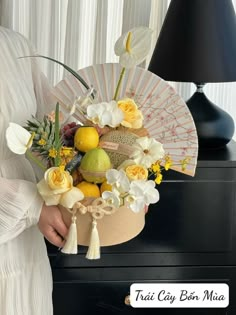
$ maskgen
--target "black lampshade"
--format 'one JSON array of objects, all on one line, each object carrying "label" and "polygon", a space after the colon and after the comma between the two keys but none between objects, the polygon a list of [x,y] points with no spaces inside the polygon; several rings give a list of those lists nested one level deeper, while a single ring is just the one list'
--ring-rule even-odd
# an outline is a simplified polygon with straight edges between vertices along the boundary
[{"label": "black lampshade", "polygon": [[192,82],[225,82],[236,81],[236,20],[234,8],[231,0],[172,0],[170,4],[149,66],[149,70],[157,74],[164,79],[169,81]]},{"label": "black lampshade", "polygon": [[168,81],[191,82],[195,83],[200,87],[187,103],[194,119],[199,138],[200,147],[221,147],[228,143],[232,138],[234,131],[234,122],[231,116],[227,113],[223,111],[208,100],[203,93],[202,88],[203,84],[210,82],[229,82],[236,81],[236,20],[235,11],[231,0],[172,0],[170,4],[149,65],[149,70]]}]

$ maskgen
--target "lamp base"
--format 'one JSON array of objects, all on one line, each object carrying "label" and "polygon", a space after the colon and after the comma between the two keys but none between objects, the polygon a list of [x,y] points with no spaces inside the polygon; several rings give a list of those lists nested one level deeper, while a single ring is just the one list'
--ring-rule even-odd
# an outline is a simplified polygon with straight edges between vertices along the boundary
[{"label": "lamp base", "polygon": [[207,98],[203,92],[203,83],[197,85],[197,91],[193,95],[186,103],[193,117],[195,124],[198,136],[199,144],[199,149],[211,149],[223,147],[231,140],[234,134],[234,122],[231,116],[226,112],[214,104]]}]

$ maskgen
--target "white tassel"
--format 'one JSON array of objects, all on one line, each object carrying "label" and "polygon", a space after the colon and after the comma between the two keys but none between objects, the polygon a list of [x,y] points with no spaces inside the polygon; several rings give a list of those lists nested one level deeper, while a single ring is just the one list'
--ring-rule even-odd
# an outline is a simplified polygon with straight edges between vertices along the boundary
[{"label": "white tassel", "polygon": [[100,243],[99,236],[97,228],[97,224],[96,220],[93,220],[92,225],[92,229],[91,234],[90,243],[86,256],[87,259],[99,259],[100,257]]},{"label": "white tassel", "polygon": [[72,223],[71,223],[65,244],[62,249],[61,252],[67,254],[76,254],[78,253],[77,240],[77,228],[76,221],[77,217],[73,214],[72,219]]}]

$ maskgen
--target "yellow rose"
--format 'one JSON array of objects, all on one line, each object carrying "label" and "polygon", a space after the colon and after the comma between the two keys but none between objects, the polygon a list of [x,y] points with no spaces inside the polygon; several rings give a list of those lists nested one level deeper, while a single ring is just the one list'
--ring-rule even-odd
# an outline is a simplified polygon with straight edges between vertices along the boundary
[{"label": "yellow rose", "polygon": [[62,193],[72,188],[73,184],[73,179],[71,175],[70,175],[68,171],[61,170],[59,167],[51,167],[45,174],[45,180],[49,187],[56,193]]},{"label": "yellow rose", "polygon": [[60,204],[65,207],[72,208],[75,202],[82,200],[84,198],[84,194],[77,187],[73,187],[73,179],[69,172],[63,170],[59,167],[52,167],[46,171],[42,180],[37,184],[38,190],[40,194],[44,200],[47,205],[56,205]]},{"label": "yellow rose", "polygon": [[133,165],[129,165],[125,168],[125,172],[127,176],[130,180],[142,180],[147,179],[148,175],[148,170],[144,167],[142,165],[138,165],[134,164]]},{"label": "yellow rose", "polygon": [[133,99],[128,98],[122,99],[117,102],[119,108],[123,111],[124,116],[124,120],[120,124],[128,128],[132,128],[137,129],[142,127],[143,121],[143,116],[141,112],[138,108],[136,104]]}]

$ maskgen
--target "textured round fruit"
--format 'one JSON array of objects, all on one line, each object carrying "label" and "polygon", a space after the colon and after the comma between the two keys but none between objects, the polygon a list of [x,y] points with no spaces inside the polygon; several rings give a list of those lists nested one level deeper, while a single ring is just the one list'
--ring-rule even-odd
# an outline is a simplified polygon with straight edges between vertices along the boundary
[{"label": "textured round fruit", "polygon": [[100,138],[100,142],[99,145],[106,151],[110,158],[110,159],[114,169],[121,165],[121,163],[128,159],[129,159],[129,154],[130,154],[132,150],[132,146],[139,137],[133,133],[131,132],[120,130],[112,130],[107,133]]},{"label": "textured round fruit", "polygon": [[104,191],[112,191],[112,186],[111,185],[106,182],[108,181],[104,181],[101,185],[100,187],[100,191],[101,195]]},{"label": "textured round fruit", "polygon": [[77,150],[81,151],[82,152],[87,152],[92,149],[97,147],[99,142],[99,135],[95,127],[87,126],[82,126],[77,129],[74,138],[74,144]]},{"label": "textured round fruit", "polygon": [[79,170],[86,181],[96,183],[101,183],[105,181],[106,179],[105,174],[107,170],[111,168],[111,162],[109,157],[107,153],[101,148],[95,148],[90,150],[83,156],[79,169]]},{"label": "textured round fruit", "polygon": [[92,197],[96,198],[100,197],[100,190],[98,186],[98,185],[84,181],[81,181],[76,187],[80,189],[83,193],[85,197]]}]

